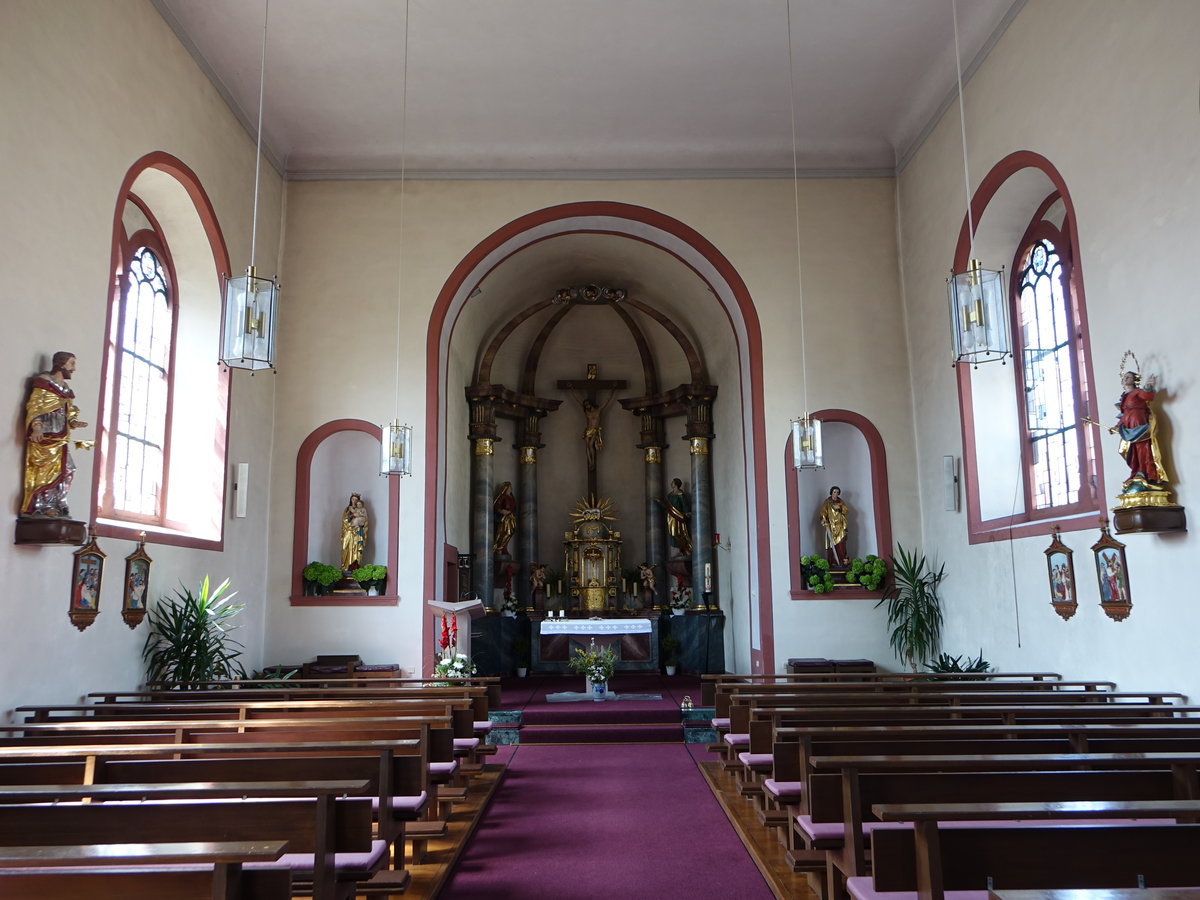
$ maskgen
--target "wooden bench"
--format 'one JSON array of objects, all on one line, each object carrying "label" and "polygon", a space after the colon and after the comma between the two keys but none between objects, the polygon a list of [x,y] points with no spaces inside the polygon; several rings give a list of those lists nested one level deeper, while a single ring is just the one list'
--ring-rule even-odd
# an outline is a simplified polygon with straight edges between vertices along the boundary
[{"label": "wooden bench", "polygon": [[288,843],[288,854],[280,861],[292,871],[294,881],[311,883],[315,900],[331,900],[352,896],[358,883],[367,881],[386,861],[386,848],[382,841],[373,843],[371,805],[369,798],[335,798],[330,792],[307,798],[185,801],[165,800],[142,803],[38,804],[0,805],[0,847],[72,845],[110,842],[115,835],[130,843],[282,840]]},{"label": "wooden bench", "polygon": [[1200,885],[1200,825],[1188,824],[1131,826],[1109,825],[990,828],[985,825],[940,830],[936,823],[955,817],[991,818],[1146,817],[1200,813],[1200,801],[1123,801],[1107,803],[1069,804],[975,804],[906,806],[902,809],[884,805],[876,809],[882,819],[913,821],[915,828],[877,831],[873,837],[873,877],[853,879],[848,886],[856,898],[876,897],[879,892],[905,891],[915,900],[944,900],[946,890],[979,892],[982,900],[991,888],[1019,888],[1192,887]]},{"label": "wooden bench", "polygon": [[1052,801],[1179,801],[1182,788],[1168,767],[1155,770],[934,772],[930,771],[874,772],[846,770],[841,774],[815,773],[807,785],[807,812],[797,816],[794,825],[806,848],[824,852],[829,896],[839,896],[842,879],[867,874],[867,847],[875,830],[873,810],[877,805],[918,802],[943,804],[953,802],[994,803],[1008,799],[1028,803]]},{"label": "wooden bench", "polygon": [[277,861],[288,845],[285,841],[211,842],[67,845],[31,847],[0,847],[0,894],[9,900],[129,900],[241,900],[290,900],[292,893],[291,870],[284,867],[244,870],[243,863]]}]

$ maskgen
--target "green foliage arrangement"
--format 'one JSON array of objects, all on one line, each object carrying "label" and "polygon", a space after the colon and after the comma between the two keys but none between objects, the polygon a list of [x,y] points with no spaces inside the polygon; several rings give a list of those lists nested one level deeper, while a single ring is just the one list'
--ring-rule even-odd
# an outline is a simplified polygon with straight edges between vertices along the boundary
[{"label": "green foliage arrangement", "polygon": [[872,554],[864,558],[853,558],[845,576],[846,582],[852,584],[856,583],[869,590],[878,590],[882,585],[887,575],[887,566],[884,560]]},{"label": "green foliage arrangement", "polygon": [[992,665],[982,657],[982,649],[978,657],[972,658],[967,654],[952,656],[944,652],[940,653],[936,659],[926,663],[926,667],[930,672],[941,673],[981,674],[991,672]]},{"label": "green foliage arrangement", "polygon": [[236,593],[226,593],[229,583],[228,578],[212,590],[206,574],[196,594],[186,587],[176,591],[174,597],[163,597],[148,609],[149,632],[142,653],[147,669],[147,681],[177,683],[246,677],[244,667],[238,658],[242,653],[243,645],[228,634],[238,627],[229,621],[245,606],[231,603]]},{"label": "green foliage arrangement", "polygon": [[829,563],[824,557],[815,554],[801,557],[802,575],[805,585],[815,593],[825,593],[834,590],[834,582]]},{"label": "green foliage arrangement", "polygon": [[594,649],[590,647],[589,649],[578,648],[568,662],[568,667],[574,672],[585,675],[588,680],[594,683],[608,683],[613,673],[616,659],[614,651],[609,647]]},{"label": "green foliage arrangement", "polygon": [[512,649],[515,665],[519,667],[527,667],[529,662],[531,645],[529,636],[519,632],[513,639]]},{"label": "green foliage arrangement", "polygon": [[382,565],[364,565],[352,571],[352,577],[361,584],[379,582],[383,581],[387,576],[387,567]]},{"label": "green foliage arrangement", "polygon": [[898,546],[898,553],[892,559],[894,583],[876,606],[886,605],[891,646],[902,663],[910,667],[913,672],[938,649],[943,618],[936,587],[945,578],[945,564],[935,572],[925,556],[907,552],[902,546]]},{"label": "green foliage arrangement", "polygon": [[302,569],[302,578],[306,581],[311,582],[324,588],[330,587],[342,577],[342,573],[339,567],[322,563],[317,561],[312,561]]},{"label": "green foliage arrangement", "polygon": [[671,635],[668,635],[662,638],[661,645],[661,652],[663,659],[663,664],[669,666],[677,665],[677,655],[680,645],[679,639]]}]

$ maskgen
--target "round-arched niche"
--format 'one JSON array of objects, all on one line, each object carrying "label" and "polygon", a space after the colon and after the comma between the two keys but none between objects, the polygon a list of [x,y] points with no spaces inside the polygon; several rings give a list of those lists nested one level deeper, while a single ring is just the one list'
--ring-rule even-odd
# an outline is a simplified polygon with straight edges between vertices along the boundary
[{"label": "round-arched niche", "polygon": [[[394,605],[397,601],[395,571],[398,557],[391,538],[397,531],[398,501],[398,479],[379,475],[381,429],[374,424],[359,420],[336,420],[314,430],[301,445],[297,460],[296,506],[291,605]],[[345,593],[317,597],[303,595],[301,571],[308,562],[317,561],[340,567],[342,517],[350,498],[353,493],[360,494],[366,506],[369,520],[362,563],[388,566],[387,592],[381,596]]]},{"label": "round-arched niche", "polygon": [[892,551],[886,456],[881,437],[872,423],[859,414],[844,410],[824,410],[812,416],[822,422],[824,469],[812,471],[795,471],[790,435],[786,446],[789,552],[792,599],[875,598],[880,593],[855,586],[840,587],[832,594],[816,594],[806,589],[801,576],[800,558],[809,555],[825,556],[824,530],[820,520],[820,508],[834,486],[840,488],[841,497],[848,508],[847,553],[850,558],[865,558],[868,554],[888,558]]}]

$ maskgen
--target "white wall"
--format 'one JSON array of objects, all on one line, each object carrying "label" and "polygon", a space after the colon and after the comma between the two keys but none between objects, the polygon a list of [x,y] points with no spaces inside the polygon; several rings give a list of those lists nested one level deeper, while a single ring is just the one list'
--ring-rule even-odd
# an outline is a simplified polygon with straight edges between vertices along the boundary
[{"label": "white wall", "polygon": [[[244,268],[249,244],[255,145],[147,0],[81,3],[70,0],[5,0],[0,15],[0,190],[6,209],[0,220],[0,267],[9,286],[0,357],[0,382],[7,386],[10,431],[0,447],[8,509],[17,512],[23,454],[23,407],[28,376],[45,369],[52,352],[65,348],[77,353],[79,369],[72,384],[85,422],[96,423],[113,224],[118,188],[134,161],[157,149],[172,154],[196,172],[215,208],[235,270]],[[25,703],[73,702],[89,690],[136,687],[142,676],[140,653],[147,626],[131,631],[120,617],[120,582],[132,542],[100,539],[108,556],[98,619],[81,634],[67,620],[72,547],[0,545],[5,627],[0,633],[0,712]],[[228,443],[229,462],[252,462],[251,513],[245,520],[225,519],[225,553],[147,545],[153,563],[149,597],[154,598],[184,583],[195,586],[206,572],[219,580],[230,575],[248,607],[242,618],[248,666],[258,665],[261,654],[271,431],[275,382],[270,376],[235,377]],[[264,166],[259,229],[260,269],[273,271],[279,238],[280,180]],[[91,456],[81,452],[69,502],[76,517],[86,517],[92,483]]]},{"label": "white wall", "polygon": [[[1045,155],[1063,176],[1074,200],[1100,409],[1106,419],[1119,393],[1117,369],[1124,350],[1133,348],[1147,370],[1161,373],[1160,409],[1172,427],[1171,450],[1178,502],[1195,507],[1193,482],[1200,473],[1200,392],[1196,391],[1194,338],[1197,299],[1193,260],[1200,239],[1200,118],[1197,114],[1196,34],[1200,33],[1200,5],[1188,0],[1030,0],[965,90],[972,185],[1000,159],[1018,149]],[[950,265],[965,205],[958,116],[953,107],[900,177],[902,252],[922,505],[923,549],[948,563],[946,645],[951,652],[978,651],[1005,669],[1052,669],[1074,677],[1109,677],[1128,689],[1176,689],[1197,696],[1200,679],[1188,664],[1200,618],[1185,572],[1191,572],[1198,548],[1195,535],[1125,537],[1134,606],[1130,619],[1117,624],[1102,614],[1090,550],[1099,528],[1064,534],[1064,542],[1075,551],[1080,609],[1065,623],[1050,608],[1044,553],[1049,537],[967,546],[965,514],[940,511],[941,456],[961,453],[955,384],[946,360],[945,275]],[[1111,505],[1127,469],[1116,453],[1115,439],[1104,435],[1105,495]]]}]

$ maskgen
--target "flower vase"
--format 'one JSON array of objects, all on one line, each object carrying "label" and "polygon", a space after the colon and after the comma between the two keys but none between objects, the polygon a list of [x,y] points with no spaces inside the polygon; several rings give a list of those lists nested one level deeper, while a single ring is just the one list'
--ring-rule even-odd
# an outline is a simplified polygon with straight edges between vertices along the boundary
[{"label": "flower vase", "polygon": [[593,700],[598,702],[606,699],[607,689],[607,682],[601,682],[589,681],[593,698]]}]

